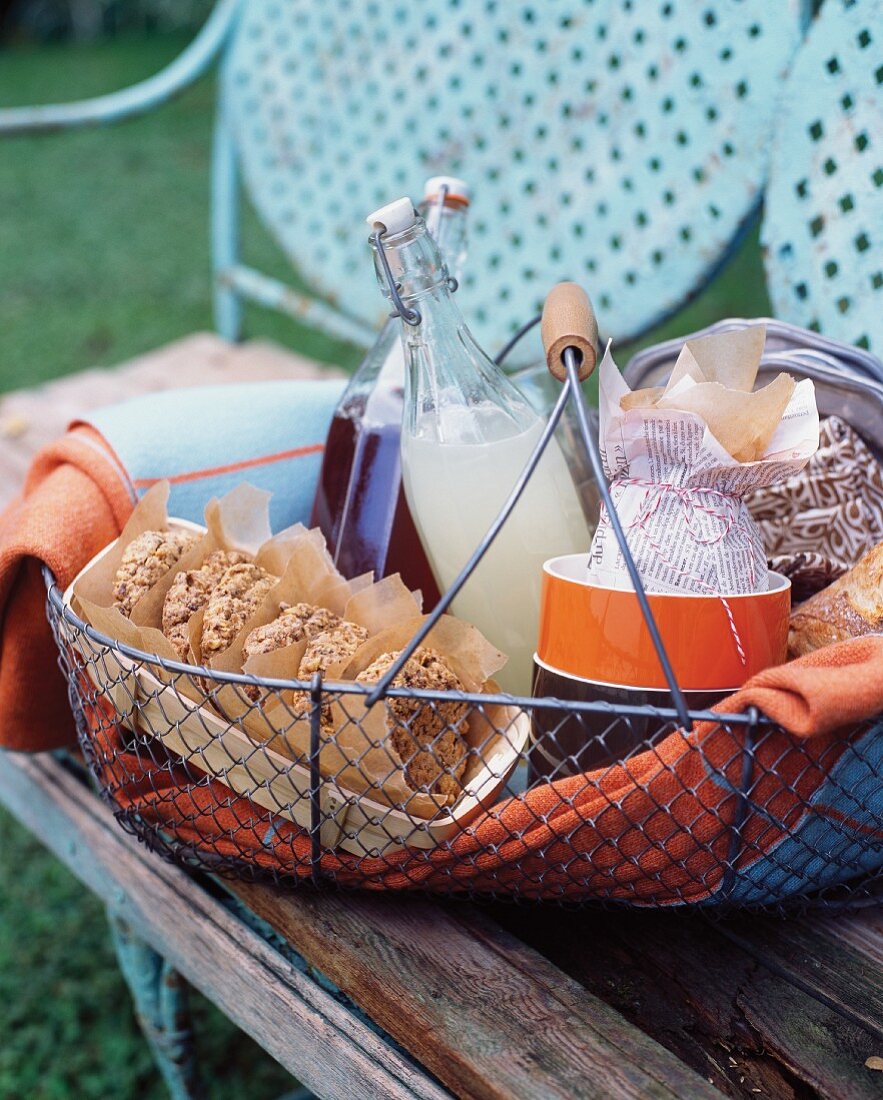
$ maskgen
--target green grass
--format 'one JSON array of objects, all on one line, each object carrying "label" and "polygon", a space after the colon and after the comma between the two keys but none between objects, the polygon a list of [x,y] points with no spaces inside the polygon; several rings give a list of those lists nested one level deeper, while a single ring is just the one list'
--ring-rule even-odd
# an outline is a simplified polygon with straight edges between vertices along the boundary
[{"label": "green grass", "polygon": [[[211,327],[208,237],[208,168],[214,88],[210,77],[156,114],[110,129],[18,139],[0,144],[0,391],[23,386],[97,364],[112,364],[193,331]],[[101,906],[7,814],[0,812],[0,1099],[160,1097],[164,1095],[139,1034],[107,938]],[[181,49],[182,39],[157,38],[0,54],[0,105],[67,99],[113,90],[157,70]],[[290,1086],[290,1078],[200,998],[196,1004],[211,1098],[272,1096]],[[642,343],[689,331],[724,316],[768,313],[756,234],[752,234],[724,275],[700,299]],[[247,334],[270,337],[317,358],[352,367],[354,350],[265,311],[249,307],[246,316]],[[293,273],[250,213],[244,222],[245,257],[251,264],[290,280]]]},{"label": "green grass", "polygon": [[[0,148],[0,391],[33,383],[98,364],[111,365],[193,331],[212,328],[208,231],[209,163],[214,91],[214,79],[206,77],[182,97],[158,111],[116,127],[9,139]],[[178,53],[186,39],[163,37],[78,47],[0,53],[0,105],[78,98],[114,90],[156,71]],[[291,319],[253,307],[245,316],[249,334],[271,337],[320,359],[352,367],[357,357],[353,349],[297,325]],[[247,213],[242,230],[248,262],[291,281],[292,271],[252,214]]]},{"label": "green grass", "polygon": [[[117,967],[101,904],[25,830],[0,809],[0,1099],[9,1100],[161,1100],[167,1097],[134,1017],[128,992]],[[293,1088],[292,1078],[205,999],[194,994],[193,1003],[202,1068],[211,1100],[267,1100]]]}]

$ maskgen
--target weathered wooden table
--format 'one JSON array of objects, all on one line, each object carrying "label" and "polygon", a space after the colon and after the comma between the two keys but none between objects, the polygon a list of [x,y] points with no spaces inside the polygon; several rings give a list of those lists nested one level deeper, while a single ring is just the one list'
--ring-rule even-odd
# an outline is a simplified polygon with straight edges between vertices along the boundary
[{"label": "weathered wooden table", "polygon": [[[285,1067],[321,1097],[481,1097],[496,1098],[661,1097],[876,1097],[883,1094],[883,1018],[883,916],[877,911],[789,920],[748,917],[713,923],[696,914],[575,911],[533,906],[478,907],[467,903],[302,890],[295,894],[190,875],[164,863],[124,833],[71,765],[55,757],[1,755],[0,800],[105,902],[119,927],[144,939],[168,961],[168,981],[178,973],[208,996]],[[265,345],[230,348],[207,336],[197,337],[110,374],[96,371],[0,401],[0,450],[4,492],[13,491],[34,447],[62,431],[65,421],[90,406],[168,384],[289,376],[311,369],[304,362]],[[181,1059],[187,1058],[184,1021],[172,1021],[181,1028]]]}]

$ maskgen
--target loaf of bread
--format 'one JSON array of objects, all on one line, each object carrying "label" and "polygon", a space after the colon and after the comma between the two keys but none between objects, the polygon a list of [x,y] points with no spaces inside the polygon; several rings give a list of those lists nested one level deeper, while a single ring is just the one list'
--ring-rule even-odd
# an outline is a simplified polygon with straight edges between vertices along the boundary
[{"label": "loaf of bread", "polygon": [[869,552],[846,574],[796,608],[791,617],[789,633],[789,656],[800,656],[830,644],[854,637],[883,631],[883,542]]}]

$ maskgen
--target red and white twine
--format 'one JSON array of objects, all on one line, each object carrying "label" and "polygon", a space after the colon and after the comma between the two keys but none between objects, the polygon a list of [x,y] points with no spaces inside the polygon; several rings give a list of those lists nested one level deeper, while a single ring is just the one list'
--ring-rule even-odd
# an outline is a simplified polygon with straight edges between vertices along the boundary
[{"label": "red and white twine", "polygon": [[[637,528],[642,531],[648,544],[664,563],[676,576],[686,579],[694,586],[718,597],[725,611],[741,664],[747,667],[747,657],[728,600],[715,592],[714,588],[701,577],[666,558],[648,525],[650,519],[657,511],[664,494],[674,494],[682,504],[685,526],[695,545],[715,545],[727,537],[737,523],[741,499],[711,488],[696,486],[678,486],[633,478],[616,480],[614,486],[633,486],[645,489],[645,496],[638,514],[630,523],[623,525],[627,529]],[[693,526],[694,512],[702,512],[721,523],[721,529],[715,534],[704,536],[696,532]],[[750,584],[754,587],[756,576],[753,559],[749,564]]]}]

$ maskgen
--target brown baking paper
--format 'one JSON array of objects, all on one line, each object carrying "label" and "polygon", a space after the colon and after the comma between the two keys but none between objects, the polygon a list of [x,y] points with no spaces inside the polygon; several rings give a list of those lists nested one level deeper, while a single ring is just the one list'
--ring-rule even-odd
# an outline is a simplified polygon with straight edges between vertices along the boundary
[{"label": "brown baking paper", "polygon": [[[124,552],[131,542],[143,533],[152,530],[168,530],[172,525],[192,529],[198,536],[200,532],[196,525],[170,524],[167,509],[170,486],[167,480],[154,485],[137,504],[118,539],[100,558],[77,579],[72,590],[72,607],[97,630],[125,644],[175,660],[179,659],[168,642],[160,633],[161,648],[146,643],[143,630],[138,623],[123,615],[114,605],[113,586]],[[199,542],[159,581],[160,585],[177,571],[179,563],[193,557],[198,547]],[[133,607],[133,616],[151,593],[151,589]]]},{"label": "brown baking paper", "polygon": [[694,414],[700,418],[714,437],[737,462],[754,462],[762,458],[793,395],[796,383],[788,374],[781,373],[763,389],[754,392],[753,388],[763,351],[766,327],[758,325],[735,331],[709,335],[685,343],[666,386],[652,387],[624,393],[620,399],[620,410],[659,408]]},{"label": "brown baking paper", "polygon": [[[200,529],[195,525],[170,521],[166,512],[170,486],[167,480],[152,487],[137,504],[119,537],[101,557],[76,580],[72,593],[72,605],[75,611],[97,630],[122,643],[164,659],[180,661],[179,656],[160,630],[142,626],[125,616],[114,606],[113,585],[124,551],[132,541],[145,531],[182,527],[200,535]],[[192,699],[199,700],[201,692],[198,686],[189,676],[168,672],[157,665],[150,665],[150,672],[165,682],[175,681],[177,690]],[[169,583],[181,565],[195,557],[201,544],[201,540],[180,559],[160,581]],[[143,606],[152,592],[152,588],[133,606],[133,614]],[[130,709],[133,701],[122,697],[126,710]],[[107,676],[113,680],[115,670],[107,667]],[[130,681],[129,692],[137,692],[137,685]],[[109,653],[103,660],[112,660]]]},{"label": "brown baking paper", "polygon": [[[329,705],[322,725],[319,772],[346,790],[404,810],[410,815],[425,819],[432,818],[450,807],[447,798],[413,790],[405,780],[404,770],[389,741],[386,702],[369,709],[360,694],[338,697]],[[422,644],[439,652],[468,692],[494,692],[498,688],[491,678],[505,663],[506,657],[488,642],[475,627],[446,614]],[[310,716],[298,719],[291,714],[295,693],[286,691],[260,716],[254,713],[245,720],[247,730],[282,754],[303,763],[310,753]],[[518,713],[514,708],[487,705],[484,714],[472,706],[462,733],[470,752],[462,783],[465,789],[484,769],[486,758],[500,749]],[[419,616],[389,626],[370,638],[343,667],[328,668],[326,683],[350,682],[382,654],[401,651],[426,619]],[[404,607],[404,601],[390,600],[389,607]]]},{"label": "brown baking paper", "polygon": [[[281,603],[306,602],[325,607],[366,628],[371,636],[358,652],[326,670],[326,682],[351,680],[384,652],[400,651],[422,624],[420,592],[410,592],[397,574],[372,584],[370,574],[347,582],[333,566],[320,533],[297,526],[261,543],[266,497],[244,486],[206,508],[207,527],[198,543],[135,605],[131,621],[113,607],[112,585],[125,547],[143,531],[179,525],[167,517],[168,483],[160,483],[141,499],[118,541],[75,585],[75,606],[97,629],[133,646],[177,663],[178,656],[160,629],[163,602],[177,572],[198,568],[213,549],[243,549],[267,570],[282,568],[282,576],[228,649],[210,664],[217,671],[242,671],[242,647],[249,631],[277,617]],[[360,695],[326,705],[319,762],[321,773],[356,794],[367,795],[425,820],[448,808],[448,799],[413,790],[405,781],[403,768],[389,745],[384,702],[368,711]],[[220,713],[292,760],[303,763],[310,750],[310,720],[288,713],[298,693],[274,694],[264,710],[237,688],[227,685],[209,694]],[[445,615],[423,643],[441,654],[468,692],[494,692],[498,689],[491,677],[506,660],[473,626]],[[462,781],[466,788],[485,768],[482,758],[500,749],[517,713],[505,707],[486,707],[486,713],[471,712],[462,734],[472,752]],[[306,641],[250,659],[245,670],[260,677],[295,679]],[[180,675],[174,687],[196,702],[206,703],[206,684]],[[190,618],[191,656],[199,662],[203,610]],[[175,675],[155,668],[156,675],[168,680]]]},{"label": "brown baking paper", "polygon": [[[818,446],[819,426],[813,383],[807,378],[797,384],[784,373],[762,389],[753,391],[764,347],[765,326],[753,326],[686,342],[666,387],[631,391],[615,365],[609,347],[599,367],[600,448],[614,504],[643,582],[649,593],[696,592],[708,595],[761,592],[769,585],[762,538],[743,498],[750,492],[797,475]],[[605,587],[631,589],[631,578],[606,510],[602,512],[589,555],[588,581]]]},{"label": "brown baking paper", "polygon": [[[199,568],[213,550],[242,550],[264,567],[271,566],[282,570],[297,548],[305,543],[316,546],[318,532],[310,532],[299,523],[273,536],[269,522],[269,494],[246,483],[241,484],[221,498],[213,498],[205,508],[205,529],[169,518],[167,514],[169,483],[164,481],[151,488],[136,506],[122,533],[111,549],[78,579],[73,591],[74,607],[97,629],[120,641],[164,659],[181,663],[181,658],[162,631],[162,611],[165,598],[175,578],[180,572]],[[132,540],[146,530],[162,530],[171,527],[182,527],[202,537],[135,605],[128,620],[113,605],[113,584],[123,553]],[[201,701],[205,688],[195,679],[153,667],[152,672],[165,681],[175,679],[177,688],[193,700]],[[200,639],[203,612],[199,611],[189,622],[192,663],[201,663]],[[338,580],[342,579],[331,566],[331,574]]]},{"label": "brown baking paper", "polygon": [[[296,524],[272,536],[269,523],[269,493],[244,483],[221,498],[212,498],[205,507],[206,528],[202,538],[134,607],[131,621],[141,626],[162,630],[162,613],[166,596],[179,573],[200,568],[211,553],[219,550],[244,552],[270,574],[281,577],[287,561],[297,547],[309,534],[303,525]],[[196,659],[193,663],[201,663],[200,652],[191,646],[191,657]]]},{"label": "brown baking paper", "polygon": [[[266,654],[257,654],[243,664],[242,649],[251,630],[270,622],[278,616],[282,604],[293,605],[302,602],[329,609],[343,618],[362,626],[372,635],[396,623],[413,618],[420,609],[420,600],[404,585],[398,573],[366,587],[365,582],[371,574],[348,581],[321,572],[325,559],[310,542],[305,542],[294,554],[279,585],[270,593],[228,649],[211,663],[213,669],[228,672],[245,672],[261,678],[295,680],[309,640],[305,639]],[[218,701],[229,719],[247,719],[253,712],[255,699],[266,697],[266,691],[256,697],[244,687],[228,685],[218,691]],[[352,658],[348,658],[327,669],[325,678],[338,678]],[[260,716],[257,720],[263,740],[266,736],[266,724]]]},{"label": "brown baking paper", "polygon": [[[234,639],[231,646],[208,664],[211,669],[226,672],[243,672],[274,679],[296,679],[298,668],[307,644],[305,639],[269,653],[256,655],[243,667],[242,649],[251,631],[272,621],[278,616],[283,605],[306,603],[329,609],[340,615],[352,597],[370,583],[372,573],[347,582],[333,564],[320,531],[315,529],[304,533],[288,545],[289,555],[281,580],[268,594]],[[217,690],[217,704],[229,721],[244,718],[254,707],[255,701],[244,686],[226,685]],[[193,624],[191,631],[191,646],[196,650],[202,624]]]}]

